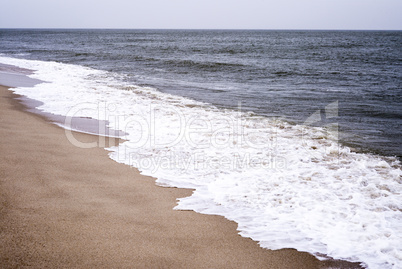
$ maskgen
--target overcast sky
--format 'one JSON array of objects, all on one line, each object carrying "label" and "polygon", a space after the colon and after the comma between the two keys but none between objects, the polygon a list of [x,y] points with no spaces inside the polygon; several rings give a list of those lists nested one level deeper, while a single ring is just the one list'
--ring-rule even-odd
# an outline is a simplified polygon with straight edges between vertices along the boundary
[{"label": "overcast sky", "polygon": [[346,29],[379,29],[402,30],[402,0],[279,0],[275,1],[267,0],[148,0],[141,1],[133,0],[0,0],[0,28],[145,28],[204,29]]}]

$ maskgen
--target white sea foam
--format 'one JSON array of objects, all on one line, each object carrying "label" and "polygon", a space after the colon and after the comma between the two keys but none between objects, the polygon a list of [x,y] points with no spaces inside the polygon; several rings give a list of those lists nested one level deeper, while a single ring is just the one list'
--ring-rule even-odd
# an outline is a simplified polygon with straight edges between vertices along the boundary
[{"label": "white sea foam", "polygon": [[[109,128],[124,131],[126,141],[117,147],[110,148],[110,157],[116,161],[137,167],[143,174],[155,177],[160,185],[196,189],[191,197],[180,199],[176,209],[190,209],[201,213],[222,215],[238,223],[240,234],[260,242],[261,246],[269,249],[292,248],[312,253],[321,258],[325,255],[332,258],[365,263],[368,268],[402,268],[402,228],[401,165],[396,159],[351,152],[349,148],[337,144],[336,124],[323,128],[289,124],[278,118],[265,118],[242,112],[218,109],[212,106],[177,96],[161,93],[156,90],[123,83],[119,75],[75,65],[17,59],[1,56],[0,62],[38,71],[30,77],[47,81],[32,88],[16,88],[15,92],[45,103],[39,109],[58,115],[88,117],[109,121]],[[327,117],[337,117],[337,102],[326,106]],[[306,124],[319,120],[319,113],[307,119]]]}]

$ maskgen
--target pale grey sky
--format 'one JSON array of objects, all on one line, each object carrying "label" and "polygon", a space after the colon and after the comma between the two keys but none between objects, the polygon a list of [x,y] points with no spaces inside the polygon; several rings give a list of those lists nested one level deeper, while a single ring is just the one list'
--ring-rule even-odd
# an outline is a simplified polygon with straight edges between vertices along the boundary
[{"label": "pale grey sky", "polygon": [[279,0],[275,1],[267,0],[153,0],[140,1],[134,0],[0,0],[0,28],[159,28],[190,29],[332,29],[376,29],[402,30],[402,0]]}]

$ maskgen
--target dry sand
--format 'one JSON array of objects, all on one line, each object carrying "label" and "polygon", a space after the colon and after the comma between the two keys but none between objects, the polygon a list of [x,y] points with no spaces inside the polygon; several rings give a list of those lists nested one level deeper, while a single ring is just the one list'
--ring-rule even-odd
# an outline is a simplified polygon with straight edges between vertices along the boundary
[{"label": "dry sand", "polygon": [[[245,268],[317,268],[324,265],[311,255],[293,250],[270,251],[260,248],[256,242],[238,235],[235,223],[218,216],[208,216],[189,211],[175,211],[176,198],[191,195],[191,190],[157,187],[153,178],[140,175],[136,169],[112,161],[103,148],[82,149],[74,146],[67,140],[63,129],[50,123],[40,116],[27,112],[8,89],[0,86],[0,268],[32,267],[39,268]],[[97,141],[99,137],[80,133],[73,133],[79,141]]]}]

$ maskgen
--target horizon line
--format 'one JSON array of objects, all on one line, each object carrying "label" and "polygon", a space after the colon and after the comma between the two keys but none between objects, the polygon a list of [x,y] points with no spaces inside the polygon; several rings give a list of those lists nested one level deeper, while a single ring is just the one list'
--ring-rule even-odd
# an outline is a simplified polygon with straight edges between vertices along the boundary
[{"label": "horizon line", "polygon": [[15,30],[191,30],[195,30],[206,31],[210,30],[223,31],[402,31],[402,29],[335,29],[325,28],[321,29],[317,28],[316,29],[310,28],[124,28],[102,27],[74,27],[70,28],[66,27],[0,27],[1,30],[6,30],[10,29]]}]

